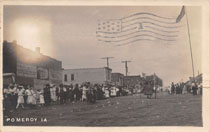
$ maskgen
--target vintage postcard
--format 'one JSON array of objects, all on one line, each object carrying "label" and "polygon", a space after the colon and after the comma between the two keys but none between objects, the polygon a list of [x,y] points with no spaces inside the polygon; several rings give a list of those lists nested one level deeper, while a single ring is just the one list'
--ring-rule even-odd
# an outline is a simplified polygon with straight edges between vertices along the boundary
[{"label": "vintage postcard", "polygon": [[1,1],[1,54],[2,58],[1,87],[1,132],[19,131],[123,131],[196,131],[209,132],[210,115],[209,64],[209,2],[204,0],[199,2],[185,1],[174,2],[158,1],[73,1],[8,1]]}]

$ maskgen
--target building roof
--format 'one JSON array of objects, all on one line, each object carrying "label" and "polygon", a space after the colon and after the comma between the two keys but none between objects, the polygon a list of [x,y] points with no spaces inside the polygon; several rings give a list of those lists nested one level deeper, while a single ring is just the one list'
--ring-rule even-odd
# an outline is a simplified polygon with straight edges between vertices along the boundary
[{"label": "building roof", "polygon": [[[24,48],[24,47],[20,45],[15,42],[8,42],[4,40],[3,44],[8,44],[16,46],[19,48],[20,48],[28,52],[36,54],[37,52],[27,48]],[[61,61],[56,59],[49,56],[45,55],[41,53],[40,54],[41,56],[45,58],[51,59],[56,61],[63,62]]]},{"label": "building roof", "polygon": [[130,76],[126,76],[123,78],[141,78],[141,76],[139,75],[134,75]]},{"label": "building roof", "polygon": [[113,70],[111,68],[105,67],[100,67],[96,68],[81,68],[69,69],[63,69],[64,71],[67,70],[65,71],[70,70],[82,70],[95,69],[106,69]]},{"label": "building roof", "polygon": [[123,75],[124,77],[124,74],[120,73],[112,73],[112,75]]}]

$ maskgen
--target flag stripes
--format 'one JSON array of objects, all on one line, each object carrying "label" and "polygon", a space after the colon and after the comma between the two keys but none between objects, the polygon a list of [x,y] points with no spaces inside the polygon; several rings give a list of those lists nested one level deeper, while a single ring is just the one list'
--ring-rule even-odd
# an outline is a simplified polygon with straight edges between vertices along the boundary
[{"label": "flag stripes", "polygon": [[134,25],[141,23],[148,24],[149,24],[160,27],[165,28],[178,28],[183,26],[167,26],[158,24],[153,22],[145,21],[139,21],[134,23],[128,24],[122,24],[122,29],[133,26]]},{"label": "flag stripes", "polygon": [[126,17],[125,17],[121,19],[126,19],[137,16],[144,15],[150,16],[163,19],[168,20],[173,20],[176,18],[171,18],[167,17],[159,16],[155,14],[146,12],[142,12],[140,13],[136,13]]},{"label": "flag stripes", "polygon": [[122,39],[116,40],[103,40],[99,39],[100,41],[113,42],[119,42],[124,41],[135,38],[143,36],[148,37],[155,38],[159,40],[168,41],[176,41],[172,39],[166,39],[158,37],[152,36],[153,35],[143,34],[139,34],[137,35],[136,35]]},{"label": "flag stripes", "polygon": [[[129,34],[118,35],[112,36],[114,35],[102,35],[98,34],[97,37],[112,38],[119,38],[128,36],[133,35],[139,34],[141,32],[138,31],[134,31],[136,32],[127,33]],[[178,37],[178,35],[168,35],[160,34],[156,32],[146,30],[142,30],[141,33],[149,33],[164,37]]]},{"label": "flag stripes", "polygon": [[175,33],[180,32],[178,30],[168,31],[157,28],[156,28],[152,26],[144,26],[147,28],[155,30],[166,33]]},{"label": "flag stripes", "polygon": [[170,21],[169,22],[158,20],[153,18],[147,17],[136,17],[138,18],[134,18],[130,20],[122,19],[122,23],[125,23],[133,21],[138,21],[142,19],[147,20],[153,21],[165,24],[176,24],[176,22]]}]

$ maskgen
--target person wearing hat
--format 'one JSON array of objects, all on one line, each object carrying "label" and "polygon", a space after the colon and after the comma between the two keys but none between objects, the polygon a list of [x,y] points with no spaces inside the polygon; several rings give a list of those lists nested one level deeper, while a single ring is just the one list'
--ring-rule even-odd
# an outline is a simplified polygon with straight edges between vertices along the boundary
[{"label": "person wearing hat", "polygon": [[70,102],[74,103],[74,96],[73,89],[74,91],[73,87],[74,88],[73,84],[71,84],[69,90],[69,94]]},{"label": "person wearing hat", "polygon": [[202,95],[202,83],[200,83],[199,86],[199,94]]},{"label": "person wearing hat", "polygon": [[148,99],[151,99],[153,92],[154,92],[152,84],[152,81],[148,81],[150,82],[146,82],[145,85],[145,86],[143,90],[144,95],[146,95]]},{"label": "person wearing hat", "polygon": [[173,82],[172,81],[171,88],[171,93],[174,94],[175,92],[175,86]]},{"label": "person wearing hat", "polygon": [[185,84],[183,84],[183,87],[182,94],[187,94],[188,93],[187,89],[187,85]]},{"label": "person wearing hat", "polygon": [[17,87],[14,86],[16,85],[10,84],[9,87],[8,92],[9,90],[10,95],[9,93],[9,98],[11,102],[12,109],[16,109],[15,108],[17,104]]},{"label": "person wearing hat", "polygon": [[24,98],[23,98],[25,90],[23,86],[18,86],[17,93],[18,93],[18,97],[16,109],[18,109],[19,105],[23,106],[21,107],[24,108],[23,103],[24,105]]},{"label": "person wearing hat", "polygon": [[36,103],[36,98],[35,93],[30,85],[29,87],[28,85],[28,88],[25,92],[25,93],[27,96],[27,102],[28,106],[32,108]]},{"label": "person wearing hat", "polygon": [[64,93],[63,84],[61,84],[60,83],[59,88],[58,94],[59,93],[60,104],[63,104],[64,102]]},{"label": "person wearing hat", "polygon": [[12,106],[10,98],[11,96],[10,97],[9,87],[4,87],[3,92],[3,112],[5,115],[9,114],[10,111]]},{"label": "person wearing hat", "polygon": [[45,102],[44,100],[43,89],[38,89],[37,92],[39,96],[39,102],[40,106],[44,106]]},{"label": "person wearing hat", "polygon": [[197,95],[197,92],[198,88],[195,82],[194,83],[193,81],[192,86],[193,95]]},{"label": "person wearing hat", "polygon": [[105,95],[105,98],[109,98],[110,96],[110,94],[107,86],[104,86],[105,90],[104,89],[105,93],[104,91]]},{"label": "person wearing hat", "polygon": [[74,95],[74,100],[75,102],[79,100],[79,93],[80,95],[79,90],[79,85],[77,84],[76,83],[73,91]]},{"label": "person wearing hat", "polygon": [[50,90],[51,100],[54,102],[56,102],[57,97],[56,96],[56,86],[54,84],[50,84]]},{"label": "person wearing hat", "polygon": [[86,85],[83,85],[82,88],[82,102],[87,100],[87,90]]},{"label": "person wearing hat", "polygon": [[51,102],[50,88],[50,85],[48,84],[47,83],[44,89],[44,97],[45,105],[48,106]]}]

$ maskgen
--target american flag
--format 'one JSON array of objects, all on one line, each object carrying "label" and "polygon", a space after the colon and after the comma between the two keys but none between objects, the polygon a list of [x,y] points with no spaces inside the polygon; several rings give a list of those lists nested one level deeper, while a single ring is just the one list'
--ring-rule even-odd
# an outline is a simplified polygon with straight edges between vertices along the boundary
[{"label": "american flag", "polygon": [[118,45],[123,45],[138,41],[143,41],[141,40],[148,41],[154,41],[158,40],[165,41],[175,41],[178,36],[179,28],[182,27],[179,22],[180,21],[176,21],[176,18],[170,18],[159,16],[155,14],[149,13],[137,13],[120,19],[104,20],[98,21],[96,36],[99,42],[112,43]]}]

